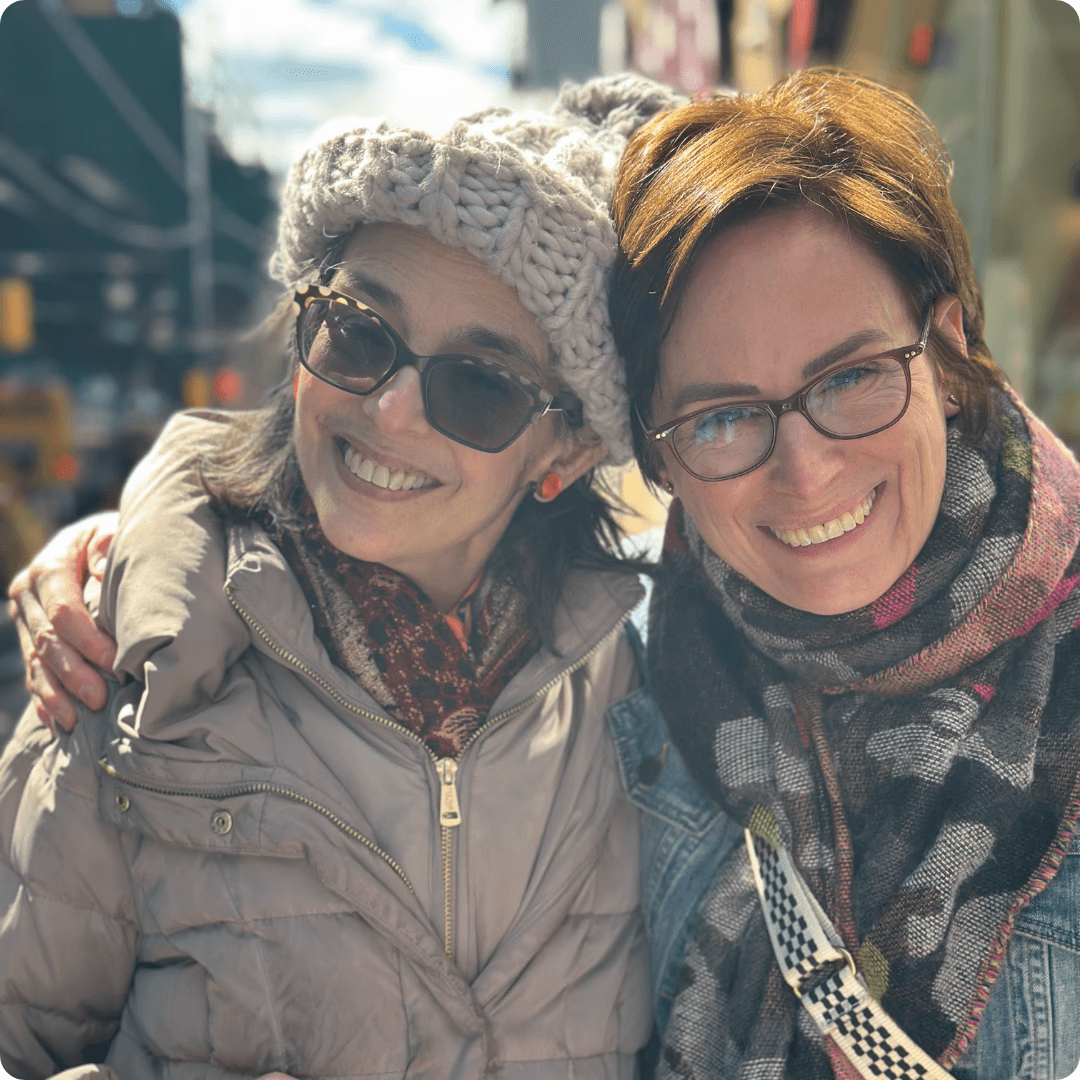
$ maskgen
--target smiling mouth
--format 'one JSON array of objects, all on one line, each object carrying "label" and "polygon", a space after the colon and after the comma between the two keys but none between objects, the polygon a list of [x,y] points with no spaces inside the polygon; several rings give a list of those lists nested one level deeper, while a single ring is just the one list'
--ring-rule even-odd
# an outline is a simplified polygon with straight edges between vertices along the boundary
[{"label": "smiling mouth", "polygon": [[769,526],[770,531],[783,543],[792,547],[801,547],[824,543],[854,530],[861,525],[869,514],[877,495],[876,487],[867,496],[848,511],[836,518],[818,525],[791,530],[779,529]]},{"label": "smiling mouth", "polygon": [[358,451],[350,444],[346,444],[343,455],[346,468],[357,477],[378,487],[393,491],[405,491],[434,486],[438,483],[434,478],[421,473],[413,473],[400,470],[391,471],[386,465],[378,464]]}]

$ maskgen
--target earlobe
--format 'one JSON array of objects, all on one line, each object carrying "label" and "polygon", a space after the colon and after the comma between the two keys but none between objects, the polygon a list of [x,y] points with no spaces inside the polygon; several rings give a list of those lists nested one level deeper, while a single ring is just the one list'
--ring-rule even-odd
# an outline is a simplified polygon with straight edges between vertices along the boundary
[{"label": "earlobe", "polygon": [[562,489],[567,488],[580,477],[603,461],[607,453],[605,446],[600,442],[586,442],[574,441],[566,451],[550,461],[544,476],[554,472],[560,476]]}]

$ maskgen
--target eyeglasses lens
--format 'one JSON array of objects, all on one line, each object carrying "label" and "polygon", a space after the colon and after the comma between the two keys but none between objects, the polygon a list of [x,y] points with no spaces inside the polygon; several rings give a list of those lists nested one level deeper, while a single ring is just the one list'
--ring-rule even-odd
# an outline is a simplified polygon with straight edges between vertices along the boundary
[{"label": "eyeglasses lens", "polygon": [[535,407],[531,396],[520,386],[494,368],[489,369],[468,357],[451,357],[434,362],[426,374],[426,395],[429,420],[436,429],[477,449],[494,450],[503,447],[517,436],[531,417]]},{"label": "eyeglasses lens", "polygon": [[844,367],[829,373],[811,387],[806,394],[806,410],[820,426],[833,434],[858,436],[888,425],[902,413],[907,401],[907,378],[904,366],[892,356],[881,356]]},{"label": "eyeglasses lens", "polygon": [[[892,424],[903,412],[908,400],[908,384],[905,366],[891,356],[882,356],[855,363],[828,373],[808,388],[805,397],[805,410],[817,425],[830,434],[849,437],[868,434]],[[724,479],[753,469],[767,457],[773,440],[773,415],[762,405],[747,404],[722,407],[689,419],[674,429],[670,437],[677,455],[691,472],[705,479]]]},{"label": "eyeglasses lens", "polygon": [[731,476],[754,467],[767,453],[772,441],[772,417],[765,408],[757,406],[738,406],[718,409],[692,418],[675,428],[671,436],[675,450],[688,469],[699,476],[711,479]]},{"label": "eyeglasses lens", "polygon": [[300,343],[305,364],[323,378],[340,388],[363,394],[369,392],[392,366],[396,355],[395,343],[382,327],[363,313],[334,303],[313,302],[306,307],[300,330]]}]

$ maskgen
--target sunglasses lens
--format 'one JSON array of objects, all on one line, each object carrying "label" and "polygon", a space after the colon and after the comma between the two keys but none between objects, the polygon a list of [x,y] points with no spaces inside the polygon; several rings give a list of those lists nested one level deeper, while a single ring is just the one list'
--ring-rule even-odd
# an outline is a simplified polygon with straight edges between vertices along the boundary
[{"label": "sunglasses lens", "polygon": [[501,449],[518,435],[534,413],[535,405],[532,396],[510,376],[493,367],[489,368],[468,357],[448,357],[433,364],[427,373],[426,395],[429,421],[437,430],[473,448],[490,451]]},{"label": "sunglasses lens", "polygon": [[363,394],[369,392],[393,365],[396,353],[394,341],[376,321],[363,313],[332,302],[312,302],[305,310],[299,330],[300,345],[305,363],[313,372],[340,388]]}]

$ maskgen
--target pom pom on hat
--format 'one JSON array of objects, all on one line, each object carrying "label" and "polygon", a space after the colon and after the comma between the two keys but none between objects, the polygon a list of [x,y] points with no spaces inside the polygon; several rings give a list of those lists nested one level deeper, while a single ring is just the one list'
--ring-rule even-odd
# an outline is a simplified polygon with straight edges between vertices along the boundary
[{"label": "pom pom on hat", "polygon": [[607,281],[617,245],[608,209],[616,166],[630,136],[646,119],[683,101],[673,90],[642,77],[628,74],[565,86],[549,111],[513,111],[496,107],[457,121],[442,138],[382,125],[339,133],[305,152],[291,169],[283,195],[278,241],[270,263],[271,275],[289,287],[309,277],[334,240],[363,222],[393,222],[422,228],[436,241],[468,251],[482,262],[494,276],[513,287],[551,346],[557,375],[583,402],[585,419],[605,443],[611,463],[628,462],[632,453],[625,381],[608,320]]}]

